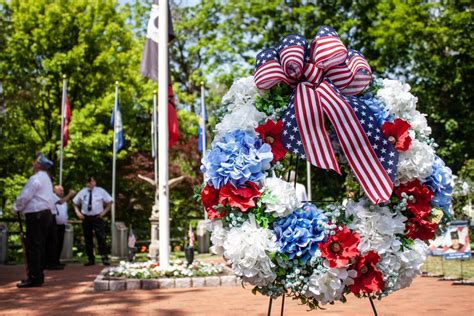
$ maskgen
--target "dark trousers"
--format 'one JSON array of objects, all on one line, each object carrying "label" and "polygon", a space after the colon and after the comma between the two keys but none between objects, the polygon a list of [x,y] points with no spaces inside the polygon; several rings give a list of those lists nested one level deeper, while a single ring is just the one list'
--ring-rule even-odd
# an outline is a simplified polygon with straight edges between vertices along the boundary
[{"label": "dark trousers", "polygon": [[57,262],[60,262],[60,259],[63,247],[65,233],[65,229],[66,225],[62,224],[63,225],[57,224],[57,250],[56,257]]},{"label": "dark trousers", "polygon": [[88,257],[89,262],[94,262],[95,260],[93,245],[93,235],[95,234],[97,241],[100,255],[101,255],[103,260],[107,258],[107,249],[105,239],[105,232],[104,223],[102,219],[97,216],[86,216],[82,223],[83,227],[85,242],[86,249],[86,253]]},{"label": "dark trousers", "polygon": [[53,219],[48,227],[47,231],[46,242],[45,241],[46,247],[46,251],[45,266],[55,266],[59,264],[60,263],[57,256],[58,241],[57,238],[57,226],[55,217],[52,215]]},{"label": "dark trousers", "polygon": [[53,217],[50,210],[45,210],[38,212],[25,214],[26,232],[26,248],[28,268],[28,279],[37,283],[44,283],[44,278],[43,269],[45,262],[46,255],[45,246],[45,242],[48,229],[53,219]]}]

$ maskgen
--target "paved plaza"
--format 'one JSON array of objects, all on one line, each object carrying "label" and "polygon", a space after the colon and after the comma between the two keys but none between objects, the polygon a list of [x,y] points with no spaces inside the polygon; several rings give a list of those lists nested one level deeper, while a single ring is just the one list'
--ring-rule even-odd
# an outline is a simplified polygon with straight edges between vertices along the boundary
[{"label": "paved plaza", "polygon": [[[19,290],[15,287],[16,281],[25,274],[22,266],[0,266],[0,315],[69,315],[73,314],[92,315],[243,315],[266,315],[268,299],[260,295],[252,295],[249,289],[244,289],[240,286],[184,289],[164,289],[98,293],[93,291],[92,282],[103,267],[99,265],[86,268],[77,264],[71,264],[61,271],[47,271],[45,287]],[[474,286],[456,286],[447,281],[440,281],[435,278],[424,278],[418,277],[411,288],[400,291],[381,301],[375,301],[379,315],[474,315]],[[307,312],[305,307],[290,299],[285,303],[285,315],[372,315],[372,311],[368,300],[360,300],[350,295],[346,304],[339,303],[327,306],[326,310]],[[279,315],[281,299],[273,302],[273,315]]]}]

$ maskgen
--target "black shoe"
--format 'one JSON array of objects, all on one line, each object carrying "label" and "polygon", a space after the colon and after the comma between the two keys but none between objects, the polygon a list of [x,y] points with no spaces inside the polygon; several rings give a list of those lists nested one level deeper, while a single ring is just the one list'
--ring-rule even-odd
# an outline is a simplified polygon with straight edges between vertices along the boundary
[{"label": "black shoe", "polygon": [[60,265],[58,264],[56,265],[49,265],[44,268],[44,269],[49,270],[62,270],[64,269],[64,265]]},{"label": "black shoe", "polygon": [[90,261],[86,263],[85,262],[84,266],[91,266],[95,265],[95,263]]},{"label": "black shoe", "polygon": [[28,280],[23,280],[19,283],[17,283],[17,287],[20,288],[27,288],[36,287],[40,287],[42,286],[42,282],[37,282],[27,279]]},{"label": "black shoe", "polygon": [[110,263],[107,259],[102,261],[104,266],[110,266]]}]

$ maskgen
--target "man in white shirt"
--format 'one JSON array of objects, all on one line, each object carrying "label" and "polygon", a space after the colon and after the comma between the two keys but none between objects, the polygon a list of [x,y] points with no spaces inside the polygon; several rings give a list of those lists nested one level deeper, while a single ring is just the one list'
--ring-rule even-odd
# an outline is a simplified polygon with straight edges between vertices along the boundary
[{"label": "man in white shirt", "polygon": [[[88,257],[88,262],[84,265],[89,266],[95,264],[95,258],[93,248],[93,234],[95,233],[102,261],[104,265],[109,265],[105,236],[104,222],[102,219],[110,210],[113,202],[112,197],[102,188],[96,186],[96,182],[93,177],[89,177],[86,184],[86,188],[84,188],[74,197],[73,202],[75,212],[78,218],[82,220],[86,249],[86,253]],[[79,211],[79,204],[81,208]]]},{"label": "man in white shirt", "polygon": [[46,171],[52,167],[53,163],[40,153],[39,153],[33,163],[33,169],[34,175],[30,177],[27,183],[16,200],[13,209],[16,212],[21,212],[25,214],[26,232],[26,238],[27,278],[16,285],[20,288],[35,287],[41,286],[44,282],[44,275],[43,270],[45,259],[45,240],[48,228],[51,224],[53,220],[52,210],[54,206],[52,182]]},{"label": "man in white shirt", "polygon": [[295,181],[296,174],[294,170],[291,170],[290,173],[289,182],[292,184],[295,184],[295,189],[297,197],[298,202],[300,203],[308,201],[307,192],[306,193],[306,188],[303,184],[299,183],[294,183]]},{"label": "man in white shirt", "polygon": [[[48,256],[51,256],[50,262],[52,267],[64,267],[64,265],[60,263],[60,256],[62,251],[64,239],[65,229],[68,219],[68,207],[67,202],[74,197],[75,193],[72,189],[65,197],[64,194],[64,188],[60,185],[56,185],[54,188],[55,214],[55,225],[52,225],[53,233],[56,240],[55,247],[50,249],[49,254],[47,250]],[[50,246],[53,247],[53,244],[47,245],[47,249]]]}]

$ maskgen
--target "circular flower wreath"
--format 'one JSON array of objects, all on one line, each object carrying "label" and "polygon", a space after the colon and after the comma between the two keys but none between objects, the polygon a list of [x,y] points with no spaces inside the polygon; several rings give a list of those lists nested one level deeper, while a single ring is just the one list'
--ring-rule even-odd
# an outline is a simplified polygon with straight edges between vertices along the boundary
[{"label": "circular flower wreath", "polygon": [[[283,39],[277,48],[265,50],[258,55],[255,75],[237,80],[223,98],[222,118],[216,127],[216,135],[201,167],[205,177],[205,185],[201,193],[201,199],[210,220],[212,251],[225,257],[241,280],[255,286],[254,291],[274,298],[283,295],[292,296],[312,308],[336,301],[346,301],[345,295],[351,293],[359,297],[383,297],[397,290],[407,287],[418,274],[427,254],[426,241],[433,239],[444,213],[449,217],[452,188],[452,172],[435,153],[435,143],[429,137],[431,131],[423,114],[416,110],[417,98],[410,93],[410,86],[395,80],[371,80],[370,68],[360,53],[346,50],[331,27],[322,27],[309,45],[301,35],[290,35]],[[294,184],[275,176],[287,172],[280,161],[289,153],[305,158],[311,149],[304,145],[303,137],[314,137],[318,132],[323,142],[328,139],[340,165],[346,165],[355,173],[359,172],[351,162],[355,155],[377,154],[375,165],[382,166],[391,185],[388,197],[375,200],[368,197],[376,188],[364,188],[366,195],[359,199],[322,206],[297,200]],[[334,92],[336,104],[352,108],[351,114],[357,114],[358,125],[372,149],[364,147],[358,152],[346,151],[343,132],[337,130],[351,123],[339,125],[329,112],[329,92]],[[325,137],[326,127],[305,131],[309,124],[300,112],[311,97],[320,98],[318,102],[309,102],[313,109],[321,108],[332,124]],[[331,51],[340,52],[323,59],[328,43],[335,45]],[[358,177],[361,187],[368,177]],[[337,161],[334,167],[325,167],[339,171]],[[344,74],[349,79],[341,83]]]}]

